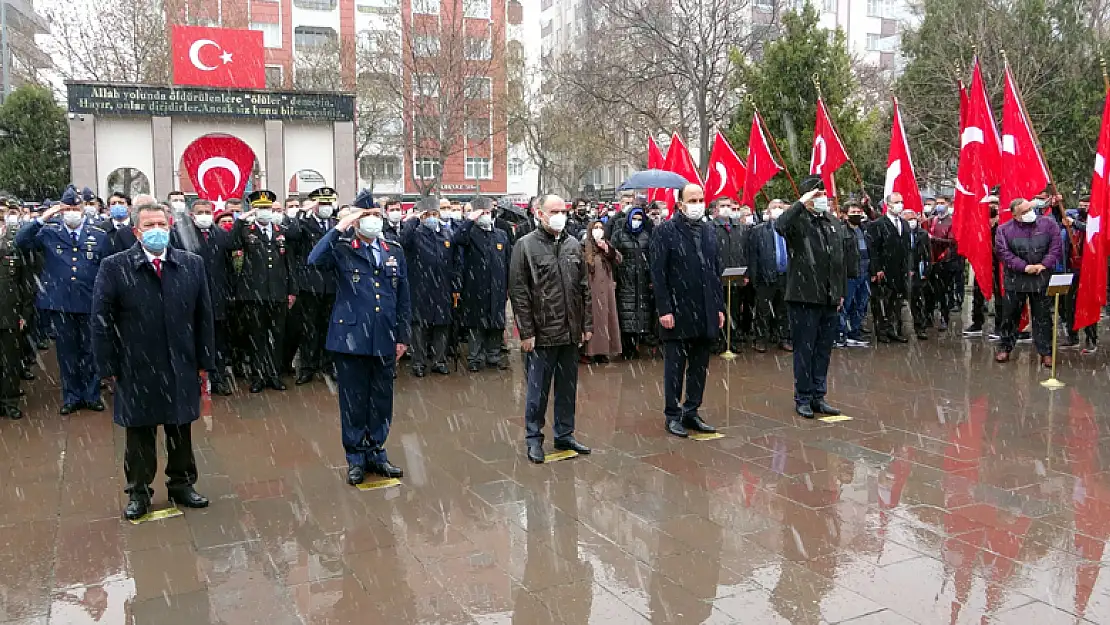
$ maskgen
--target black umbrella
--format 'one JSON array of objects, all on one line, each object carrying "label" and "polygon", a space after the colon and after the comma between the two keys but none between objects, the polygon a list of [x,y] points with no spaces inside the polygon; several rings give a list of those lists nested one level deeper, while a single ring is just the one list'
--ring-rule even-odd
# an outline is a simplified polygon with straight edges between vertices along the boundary
[{"label": "black umbrella", "polygon": [[655,169],[650,169],[634,173],[620,185],[619,190],[636,189],[681,189],[690,183],[687,179],[680,175],[672,172]]}]

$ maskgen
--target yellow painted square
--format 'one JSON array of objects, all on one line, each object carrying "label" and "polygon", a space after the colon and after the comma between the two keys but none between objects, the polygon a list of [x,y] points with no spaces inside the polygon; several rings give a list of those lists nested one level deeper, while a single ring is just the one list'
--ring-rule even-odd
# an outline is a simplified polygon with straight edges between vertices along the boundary
[{"label": "yellow painted square", "polygon": [[138,519],[129,521],[133,525],[138,525],[142,523],[153,521],[159,521],[184,515],[180,509],[173,507],[169,508],[152,511]]},{"label": "yellow painted square", "polygon": [[696,441],[703,441],[714,440],[719,439],[724,437],[724,434],[718,432],[716,433],[692,432],[689,434],[689,438]]},{"label": "yellow painted square", "polygon": [[401,485],[401,480],[394,478],[383,478],[369,481],[357,485],[358,490],[366,491],[393,487]]},{"label": "yellow painted square", "polygon": [[544,459],[544,463],[555,462],[575,457],[579,455],[576,451],[570,450],[565,450],[561,451],[556,451],[545,455]]},{"label": "yellow painted square", "polygon": [[851,416],[842,415],[829,415],[817,418],[821,421],[827,423],[831,423],[854,420]]}]

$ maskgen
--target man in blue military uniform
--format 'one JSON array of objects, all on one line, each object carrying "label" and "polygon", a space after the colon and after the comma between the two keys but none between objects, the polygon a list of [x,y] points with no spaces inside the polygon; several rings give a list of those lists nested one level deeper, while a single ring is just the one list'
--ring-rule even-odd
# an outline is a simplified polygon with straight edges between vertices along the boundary
[{"label": "man in blue military uniform", "polygon": [[401,478],[404,472],[389,462],[384,447],[392,421],[395,362],[404,354],[409,340],[411,307],[406,262],[398,246],[390,244],[381,237],[384,223],[380,209],[373,207],[371,192],[363,191],[355,201],[354,211],[345,217],[318,242],[308,257],[309,264],[331,271],[336,281],[336,300],[325,346],[332,354],[336,367],[343,442],[348,464],[348,483],[355,486],[364,480],[367,471],[389,478]]},{"label": "man in blue military uniform", "polygon": [[[43,265],[38,286],[37,306],[46,314],[56,336],[58,361],[61,372],[63,403],[60,413],[65,416],[84,407],[98,412],[105,409],[100,396],[100,385],[92,354],[92,340],[89,321],[93,288],[101,260],[113,253],[112,244],[104,230],[86,219],[77,190],[71,184],[63,194],[61,202],[43,213],[42,217],[24,226],[16,236],[16,245],[26,251],[41,252]],[[59,212],[62,216],[61,222],[51,220]]]},{"label": "man in blue military uniform", "polygon": [[[300,309],[301,336],[299,369],[295,384],[300,385],[312,382],[317,372],[331,372],[331,364],[324,347],[330,317],[335,300],[335,279],[332,271],[325,271],[306,262],[299,266],[298,285],[300,289],[297,305]],[[301,248],[310,252],[327,232],[335,226],[334,213],[338,195],[333,188],[323,187],[310,192],[306,206],[308,212],[300,218],[301,238]]]}]

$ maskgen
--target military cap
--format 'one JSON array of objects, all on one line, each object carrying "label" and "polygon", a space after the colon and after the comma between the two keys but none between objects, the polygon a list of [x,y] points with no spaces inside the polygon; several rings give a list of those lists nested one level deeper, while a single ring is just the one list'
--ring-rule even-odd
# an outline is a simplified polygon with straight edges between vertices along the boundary
[{"label": "military cap", "polygon": [[248,195],[246,199],[251,208],[270,208],[277,200],[276,194],[268,190],[257,190]]},{"label": "military cap", "polygon": [[813,190],[818,190],[825,191],[825,184],[821,177],[817,176],[811,176],[802,180],[800,186],[800,190],[803,195]]},{"label": "military cap", "polygon": [[75,186],[71,184],[66,188],[61,197],[60,202],[61,204],[69,206],[77,206],[80,202],[78,196],[78,192]]},{"label": "military cap", "polygon": [[369,209],[374,207],[372,191],[368,189],[364,189],[358,194],[351,207],[358,209]]},{"label": "military cap", "polygon": [[319,203],[328,204],[335,204],[338,198],[335,189],[328,187],[323,187],[316,189],[308,194],[308,199]]},{"label": "military cap", "polygon": [[88,187],[84,187],[81,192],[81,197],[82,201],[86,203],[95,202],[97,198],[94,192]]},{"label": "military cap", "polygon": [[6,205],[8,209],[22,209],[22,203],[18,200],[14,198],[7,198]]}]

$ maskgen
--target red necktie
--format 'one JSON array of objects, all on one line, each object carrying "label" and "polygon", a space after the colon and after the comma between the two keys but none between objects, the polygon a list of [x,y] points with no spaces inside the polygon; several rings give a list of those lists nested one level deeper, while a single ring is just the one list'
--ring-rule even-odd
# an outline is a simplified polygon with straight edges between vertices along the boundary
[{"label": "red necktie", "polygon": [[151,261],[158,277],[161,278],[162,271],[161,266],[162,262],[161,259],[155,258]]},{"label": "red necktie", "polygon": [[205,242],[207,242],[209,238],[209,232],[206,230],[202,230],[202,233],[204,237]]}]

